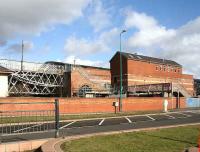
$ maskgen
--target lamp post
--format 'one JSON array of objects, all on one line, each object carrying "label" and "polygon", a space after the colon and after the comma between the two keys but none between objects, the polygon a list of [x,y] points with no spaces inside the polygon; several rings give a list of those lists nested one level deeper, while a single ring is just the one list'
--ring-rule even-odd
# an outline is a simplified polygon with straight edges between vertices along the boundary
[{"label": "lamp post", "polygon": [[23,60],[24,48],[24,44],[22,39],[22,52],[21,56],[22,54],[21,59],[21,71],[23,71]]},{"label": "lamp post", "polygon": [[120,34],[120,96],[119,107],[119,111],[122,112],[122,70],[123,72],[122,65],[122,61],[121,48],[121,37],[122,33],[125,33],[126,31],[127,30],[122,30]]}]

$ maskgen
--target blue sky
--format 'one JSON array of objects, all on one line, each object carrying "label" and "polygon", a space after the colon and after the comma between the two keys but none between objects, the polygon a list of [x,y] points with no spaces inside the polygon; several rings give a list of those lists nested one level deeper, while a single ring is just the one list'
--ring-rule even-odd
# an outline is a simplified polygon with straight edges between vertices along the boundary
[{"label": "blue sky", "polygon": [[117,0],[61,0],[57,1],[53,0],[0,0],[0,57],[11,59],[20,60],[20,45],[22,40],[24,40],[25,50],[24,58],[28,61],[43,62],[51,60],[72,63],[74,59],[80,64],[109,67],[109,60],[119,48],[119,34],[121,30],[125,29],[128,31],[122,35],[123,50],[129,52],[175,60],[182,64],[186,73],[194,74],[196,78],[200,76],[200,50],[199,52],[200,44],[200,1],[198,0]]}]

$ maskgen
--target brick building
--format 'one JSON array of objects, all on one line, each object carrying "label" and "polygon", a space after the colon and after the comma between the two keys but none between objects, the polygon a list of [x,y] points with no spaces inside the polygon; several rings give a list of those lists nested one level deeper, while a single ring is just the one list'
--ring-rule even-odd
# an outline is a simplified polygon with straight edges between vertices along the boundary
[{"label": "brick building", "polygon": [[[10,95],[15,96],[56,96],[79,97],[104,97],[112,95],[114,93],[119,93],[120,77],[120,53],[117,52],[110,61],[110,66],[111,70],[106,68],[70,64],[51,61],[43,63],[35,63],[23,62],[23,70],[20,69],[21,61],[5,60],[0,60],[0,65],[4,68],[11,70],[7,75],[1,73],[1,83],[2,89],[7,90],[7,93],[2,96]],[[182,74],[182,66],[174,61],[144,56],[135,54],[126,53],[122,52],[123,78],[123,91],[127,94],[134,91],[135,88],[145,88],[150,92],[150,88],[154,87],[154,89],[160,87],[161,89],[166,88],[168,95],[173,92],[175,95],[179,94],[186,97],[192,96],[194,93],[194,87],[193,75]]]},{"label": "brick building", "polygon": [[77,97],[75,96],[82,97],[105,97],[109,95],[110,95],[110,91],[111,81],[110,83],[111,78],[110,69],[98,67],[87,66],[79,65],[75,65],[74,67],[73,65],[70,71],[65,73],[64,78],[64,95],[68,96],[69,97]]},{"label": "brick building", "polygon": [[[23,69],[21,69],[21,61],[10,60],[4,59],[0,59],[0,87],[1,91],[0,96],[36,96],[49,97],[53,96],[58,97],[60,96],[65,97],[74,97],[72,96],[79,97],[97,97],[95,96],[104,97],[110,95],[111,78],[110,69],[105,68],[88,66],[71,64],[60,62],[50,61],[43,63],[26,62],[25,60],[23,63]],[[7,69],[7,71],[4,70]]]},{"label": "brick building", "polygon": [[[122,52],[121,54],[122,56],[122,64],[123,72],[122,70],[123,87],[123,91],[126,92],[128,87],[132,86],[145,85],[164,83],[168,83],[172,84],[172,92],[176,94],[177,92],[181,94],[179,95],[186,96],[192,96],[194,93],[193,75],[183,74],[182,71],[182,66],[176,62],[171,60],[162,59],[151,57],[141,55]],[[111,81],[112,87],[117,88],[119,88],[120,84],[120,52],[117,52],[112,58],[110,61],[111,75]]]}]

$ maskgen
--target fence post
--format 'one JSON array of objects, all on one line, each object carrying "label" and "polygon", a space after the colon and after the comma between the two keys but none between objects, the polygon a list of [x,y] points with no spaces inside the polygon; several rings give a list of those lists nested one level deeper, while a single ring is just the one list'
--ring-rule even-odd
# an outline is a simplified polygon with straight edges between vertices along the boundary
[{"label": "fence post", "polygon": [[55,99],[55,138],[58,138],[59,136],[59,100],[57,99]]}]

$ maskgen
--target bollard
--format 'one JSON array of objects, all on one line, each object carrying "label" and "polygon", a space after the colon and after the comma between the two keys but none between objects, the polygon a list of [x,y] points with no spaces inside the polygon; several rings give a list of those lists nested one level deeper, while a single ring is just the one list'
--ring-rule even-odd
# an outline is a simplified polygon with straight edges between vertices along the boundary
[{"label": "bollard", "polygon": [[58,138],[59,136],[59,100],[57,99],[55,99],[55,138]]},{"label": "bollard", "polygon": [[168,103],[167,99],[164,99],[164,103],[163,104],[164,108],[164,112],[168,112]]}]

